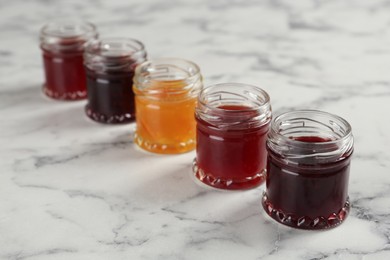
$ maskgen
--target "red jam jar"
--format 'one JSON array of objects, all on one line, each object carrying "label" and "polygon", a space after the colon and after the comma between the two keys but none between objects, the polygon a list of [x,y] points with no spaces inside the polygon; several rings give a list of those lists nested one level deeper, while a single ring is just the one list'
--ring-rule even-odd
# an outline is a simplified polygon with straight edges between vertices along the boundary
[{"label": "red jam jar", "polygon": [[266,187],[262,200],[262,204],[267,214],[277,221],[285,225],[301,229],[324,229],[336,226],[344,221],[348,214],[350,207],[348,197],[348,182],[351,157],[353,150],[353,139],[351,127],[347,121],[340,117],[329,113],[313,110],[304,110],[285,113],[275,118],[272,122],[267,142],[268,158],[267,166]]},{"label": "red jam jar", "polygon": [[95,121],[108,124],[127,123],[135,121],[135,108],[134,93],[132,89],[134,75],[136,66],[145,61],[147,55],[143,44],[137,40],[124,38],[113,38],[91,41],[87,46],[85,52],[85,66],[87,75],[88,103],[86,106],[86,115]]},{"label": "red jam jar", "polygon": [[45,75],[45,83],[42,89],[46,95],[52,98],[62,100],[76,100],[83,99],[87,96],[86,83],[86,79],[83,61],[83,54],[86,42],[97,37],[97,32],[95,26],[91,23],[76,21],[60,21],[46,25],[41,29],[40,36],[40,44],[43,54],[43,60]]},{"label": "red jam jar", "polygon": [[195,177],[205,184],[215,188],[230,190],[249,189],[259,185],[265,180],[266,158],[266,149],[265,144],[271,116],[270,98],[264,90],[255,86],[233,83],[227,83],[209,86],[201,91],[198,100],[195,116],[197,123],[197,136],[196,157],[194,161],[193,170]]}]

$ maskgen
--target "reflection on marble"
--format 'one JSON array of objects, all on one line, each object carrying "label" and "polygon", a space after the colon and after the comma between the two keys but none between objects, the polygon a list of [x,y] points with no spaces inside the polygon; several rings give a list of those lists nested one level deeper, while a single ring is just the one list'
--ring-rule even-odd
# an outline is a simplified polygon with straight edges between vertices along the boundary
[{"label": "reflection on marble", "polygon": [[[390,120],[387,112],[390,107],[390,1],[338,0],[289,1],[285,0],[249,1],[229,0],[159,1],[155,0],[75,1],[0,1],[0,130],[0,259],[73,259],[390,259],[390,150]],[[350,181],[351,214],[342,226],[323,232],[300,231],[279,225],[266,216],[259,203],[264,186],[243,192],[220,192],[199,187],[189,175],[194,152],[172,156],[153,155],[139,150],[131,143],[135,125],[114,126],[100,125],[88,120],[82,111],[86,102],[57,102],[44,97],[40,90],[43,79],[41,60],[37,37],[41,25],[55,17],[71,15],[84,18],[96,23],[102,36],[125,36],[139,39],[145,43],[150,57],[182,57],[200,64],[206,84],[226,82],[238,82],[259,85],[270,93],[275,114],[300,108],[319,109],[338,114],[352,123],[356,142]]]}]

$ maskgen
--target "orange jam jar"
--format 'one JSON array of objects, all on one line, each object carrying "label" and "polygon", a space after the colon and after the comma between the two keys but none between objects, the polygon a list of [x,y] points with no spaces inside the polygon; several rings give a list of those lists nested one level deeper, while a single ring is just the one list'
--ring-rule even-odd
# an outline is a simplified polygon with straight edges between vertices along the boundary
[{"label": "orange jam jar", "polygon": [[174,154],[187,152],[195,148],[196,128],[196,122],[194,116],[195,109],[197,101],[197,96],[203,86],[202,82],[202,78],[199,67],[194,63],[186,60],[173,58],[163,58],[144,62],[136,68],[133,83],[133,90],[135,94],[136,116],[137,129],[135,135],[134,141],[140,147],[150,152],[164,154]]}]

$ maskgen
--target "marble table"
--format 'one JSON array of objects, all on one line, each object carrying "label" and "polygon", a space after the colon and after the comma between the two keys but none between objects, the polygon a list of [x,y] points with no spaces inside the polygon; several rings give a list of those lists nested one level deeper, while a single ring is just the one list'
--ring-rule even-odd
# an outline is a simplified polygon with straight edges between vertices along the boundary
[{"label": "marble table", "polygon": [[[215,0],[173,1],[142,0],[120,1],[26,1],[0,1],[0,259],[26,260],[67,259],[347,259],[390,259],[390,102],[390,1],[343,1],[339,0],[293,1],[284,0],[266,1]],[[342,225],[332,230],[320,232],[294,230],[278,224],[265,215],[260,203],[264,185],[252,190],[239,192],[224,192],[206,189],[196,184],[191,177],[191,163],[195,153],[167,156],[150,154],[137,149],[132,141],[135,124],[116,126],[100,125],[87,119],[83,110],[86,102],[60,102],[47,99],[41,92],[43,77],[41,55],[38,45],[38,31],[44,23],[60,16],[72,16],[84,18],[96,24],[102,36],[125,36],[144,41],[150,57],[180,57],[195,61],[201,67],[206,85],[225,82],[238,82],[259,85],[271,95],[274,116],[285,111],[303,108],[319,109],[340,115],[352,124],[356,143],[350,178],[349,192],[352,206],[350,216]]]}]

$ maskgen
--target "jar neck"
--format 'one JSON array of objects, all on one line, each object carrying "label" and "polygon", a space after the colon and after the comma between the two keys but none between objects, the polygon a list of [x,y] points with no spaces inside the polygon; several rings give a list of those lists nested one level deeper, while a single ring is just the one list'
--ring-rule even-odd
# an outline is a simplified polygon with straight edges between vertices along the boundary
[{"label": "jar neck", "polygon": [[350,126],[347,121],[337,116],[325,112],[312,110],[304,110],[286,113],[279,116],[272,121],[270,131],[268,135],[267,148],[289,164],[296,165],[318,165],[338,162],[350,157],[353,151],[353,137]]},{"label": "jar neck", "polygon": [[269,124],[271,117],[271,112],[269,104],[266,105],[259,108],[256,108],[239,111],[235,110],[227,110],[220,108],[210,108],[202,104],[198,100],[198,104],[196,108],[195,116],[199,119],[205,122],[215,129],[224,130],[239,130],[253,128],[257,128]]},{"label": "jar neck", "polygon": [[112,38],[110,39],[106,39],[91,41],[88,44],[85,50],[84,57],[85,66],[90,70],[98,73],[124,71],[134,71],[136,66],[146,60],[147,56],[143,43],[133,39],[119,38]]},{"label": "jar neck", "polygon": [[269,123],[272,115],[270,102],[268,94],[263,90],[257,87],[243,84],[233,83],[224,83],[210,86],[202,90],[199,96],[196,111],[196,117],[217,129],[226,130],[224,129],[236,130],[260,127]]},{"label": "jar neck", "polygon": [[137,67],[135,72],[133,89],[136,94],[145,98],[154,99],[176,100],[179,99],[195,98],[203,86],[201,73],[198,66],[192,62],[180,59],[172,59],[169,58],[165,59],[161,59],[144,62]]},{"label": "jar neck", "polygon": [[96,39],[98,35],[96,29],[94,25],[90,23],[73,21],[62,21],[64,22],[51,23],[44,26],[41,30],[40,35],[41,49],[51,52],[82,52],[84,49],[87,42],[93,39]]}]

